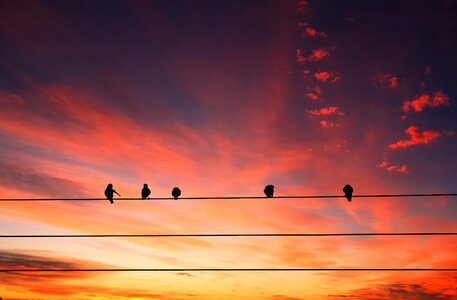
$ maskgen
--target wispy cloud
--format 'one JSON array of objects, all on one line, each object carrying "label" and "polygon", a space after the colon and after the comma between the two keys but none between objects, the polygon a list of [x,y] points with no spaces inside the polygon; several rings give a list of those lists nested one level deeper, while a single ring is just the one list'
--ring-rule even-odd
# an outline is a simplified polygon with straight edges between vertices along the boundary
[{"label": "wispy cloud", "polygon": [[408,139],[398,141],[387,146],[391,149],[408,148],[415,145],[423,144],[427,144],[438,139],[441,135],[440,131],[429,130],[425,130],[421,132],[417,126],[411,126],[404,131],[411,137]]},{"label": "wispy cloud", "polygon": [[425,108],[430,107],[449,106],[449,97],[442,91],[436,91],[433,95],[427,94],[423,94],[411,100],[408,100],[403,103],[402,110],[406,113],[411,111],[416,112],[422,112]]},{"label": "wispy cloud", "polygon": [[399,83],[398,80],[398,78],[392,74],[388,73],[377,73],[372,78],[374,85],[384,85],[389,87],[393,89],[397,88]]},{"label": "wispy cloud", "polygon": [[339,107],[335,106],[329,106],[331,107],[326,107],[319,109],[307,110],[308,114],[312,116],[319,116],[338,115],[344,115],[344,113],[340,111]]},{"label": "wispy cloud", "polygon": [[405,165],[403,165],[399,166],[394,164],[390,164],[387,160],[384,159],[381,163],[377,164],[378,169],[379,168],[382,168],[386,170],[390,173],[394,172],[399,173],[405,174],[409,173],[408,167]]},{"label": "wispy cloud", "polygon": [[341,77],[337,72],[331,71],[323,71],[321,72],[317,72],[312,76],[318,80],[323,82],[334,83],[340,80],[341,78]]},{"label": "wispy cloud", "polygon": [[73,198],[78,197],[88,197],[89,195],[85,187],[82,183],[72,181],[65,178],[61,178],[28,168],[23,166],[18,163],[7,163],[0,160],[0,186],[2,186],[15,189],[15,190],[22,191],[24,196],[32,194],[42,195],[54,197],[69,197]]}]

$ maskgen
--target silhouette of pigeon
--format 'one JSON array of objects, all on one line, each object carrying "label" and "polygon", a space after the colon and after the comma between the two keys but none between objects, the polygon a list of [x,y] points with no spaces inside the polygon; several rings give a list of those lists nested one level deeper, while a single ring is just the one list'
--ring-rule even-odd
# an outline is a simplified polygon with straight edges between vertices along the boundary
[{"label": "silhouette of pigeon", "polygon": [[111,204],[115,203],[113,201],[114,194],[115,192],[118,196],[122,196],[116,192],[113,188],[113,185],[110,183],[109,183],[106,188],[105,190],[105,194],[106,198],[110,201]]},{"label": "silhouette of pigeon", "polygon": [[344,186],[343,191],[345,195],[346,199],[347,197],[348,202],[351,202],[352,198],[353,191],[354,191],[352,186],[348,184]]},{"label": "silhouette of pigeon", "polygon": [[266,187],[265,185],[264,192],[267,198],[272,198],[274,193],[274,185],[267,185]]},{"label": "silhouette of pigeon", "polygon": [[141,192],[142,199],[146,199],[147,197],[149,200],[149,196],[151,193],[150,189],[148,188],[148,184],[144,184],[143,188]]},{"label": "silhouette of pigeon", "polygon": [[177,187],[174,187],[172,191],[172,196],[173,196],[176,201],[181,194],[181,190]]}]

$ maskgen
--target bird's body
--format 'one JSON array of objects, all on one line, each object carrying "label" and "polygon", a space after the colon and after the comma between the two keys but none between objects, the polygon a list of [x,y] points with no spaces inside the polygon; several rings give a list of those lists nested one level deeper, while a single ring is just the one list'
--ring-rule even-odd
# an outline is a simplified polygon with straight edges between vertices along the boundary
[{"label": "bird's body", "polygon": [[274,185],[267,185],[266,187],[265,185],[264,192],[267,198],[272,198],[274,194]]},{"label": "bird's body", "polygon": [[106,197],[110,202],[111,204],[115,203],[113,201],[114,193],[115,193],[120,196],[113,188],[113,186],[110,182],[110,184],[108,184],[104,192]]},{"label": "bird's body", "polygon": [[343,191],[345,195],[346,199],[347,197],[348,202],[351,202],[352,198],[353,191],[354,191],[352,186],[348,184],[344,186]]},{"label": "bird's body", "polygon": [[143,188],[141,192],[142,199],[150,198],[149,197],[149,196],[151,193],[150,189],[149,189],[147,184],[144,184]]},{"label": "bird's body", "polygon": [[176,201],[181,194],[181,190],[177,187],[174,187],[172,191],[172,196],[173,196]]}]

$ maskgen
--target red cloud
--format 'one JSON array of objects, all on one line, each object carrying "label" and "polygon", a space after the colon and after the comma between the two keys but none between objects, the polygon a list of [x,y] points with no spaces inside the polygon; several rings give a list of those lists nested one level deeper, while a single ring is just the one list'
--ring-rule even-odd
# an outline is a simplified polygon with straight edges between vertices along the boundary
[{"label": "red cloud", "polygon": [[384,160],[376,166],[379,168],[383,168],[387,170],[390,173],[394,172],[406,174],[410,172],[409,171],[406,165],[399,166],[397,165],[393,165],[389,164],[387,160],[384,159]]},{"label": "red cloud", "polygon": [[296,49],[296,61],[299,63],[303,63],[307,60],[306,59],[303,55],[302,51],[300,49]]},{"label": "red cloud", "polygon": [[308,111],[308,115],[309,114],[313,116],[330,115],[335,114],[339,115],[343,115],[343,113],[338,110],[340,109],[336,106],[333,106],[329,107],[325,107],[320,109],[316,109]]},{"label": "red cloud", "polygon": [[391,88],[393,89],[398,87],[398,78],[395,76],[389,73],[378,73],[373,76],[373,81],[375,85],[379,84],[383,85],[387,85]]},{"label": "red cloud", "polygon": [[402,110],[406,113],[410,111],[419,112],[423,111],[427,107],[449,106],[449,97],[442,91],[438,91],[432,96],[428,94],[423,94],[414,99],[410,101],[406,101],[403,103]]},{"label": "red cloud", "polygon": [[324,82],[334,83],[341,79],[341,78],[336,72],[328,71],[324,71],[322,72],[318,72],[314,74],[314,76],[316,79],[321,81]]},{"label": "red cloud", "polygon": [[306,12],[308,4],[306,0],[299,0],[297,3],[298,8],[296,13],[299,14],[300,14],[304,15]]},{"label": "red cloud", "polygon": [[314,37],[327,37],[326,33],[324,32],[320,32],[314,28],[310,27],[308,23],[306,22],[300,22],[299,21],[298,26],[304,30],[304,34],[305,36]]},{"label": "red cloud", "polygon": [[441,134],[440,132],[431,130],[426,130],[421,133],[418,128],[419,127],[414,126],[410,126],[405,132],[410,136],[410,139],[405,140],[401,140],[389,145],[388,147],[392,149],[405,148],[412,147],[410,146],[421,144],[427,144],[437,139]]},{"label": "red cloud", "polygon": [[308,61],[316,61],[321,60],[329,56],[330,56],[330,52],[327,50],[323,48],[319,48],[312,51],[312,52],[307,58]]},{"label": "red cloud", "polygon": [[323,48],[319,48],[312,51],[307,57],[303,56],[303,54],[302,50],[298,49],[296,49],[296,61],[301,64],[302,63],[316,61],[321,60],[329,56],[331,54],[330,53],[327,49]]},{"label": "red cloud", "polygon": [[324,120],[323,120],[319,122],[321,123],[320,124],[322,128],[331,128],[336,126],[336,124],[335,123]]},{"label": "red cloud", "polygon": [[322,92],[321,88],[318,86],[314,87],[306,87],[307,92],[306,95],[307,97],[313,101],[316,101],[320,99],[320,96],[319,96]]}]

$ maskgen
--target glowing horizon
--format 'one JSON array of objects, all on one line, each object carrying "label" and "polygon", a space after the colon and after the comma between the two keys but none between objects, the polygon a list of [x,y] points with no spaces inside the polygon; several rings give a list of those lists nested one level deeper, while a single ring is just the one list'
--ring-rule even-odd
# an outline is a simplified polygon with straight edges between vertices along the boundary
[{"label": "glowing horizon", "polygon": [[[180,187],[183,198],[199,196],[264,196],[263,189],[269,183],[275,185],[275,195],[343,195],[343,185],[352,184],[355,195],[374,194],[455,193],[457,161],[455,87],[457,40],[456,3],[451,1],[227,1],[135,1],[93,2],[14,1],[0,0],[0,198],[103,198],[108,182],[124,197],[139,197],[144,182],[150,185],[151,197],[171,197],[171,188]],[[457,232],[456,197],[398,198],[354,198],[351,203],[342,197],[335,199],[254,199],[247,201],[113,201],[0,202],[0,234],[111,234],[397,232]],[[457,268],[457,245],[453,236],[371,236],[365,237],[185,237],[161,239],[0,239],[0,269],[21,268]],[[443,272],[294,272],[218,273],[176,272],[170,273],[80,273],[53,274],[0,273],[0,298],[5,299],[268,299],[272,300],[337,299],[390,300],[455,299],[456,274]]]}]

